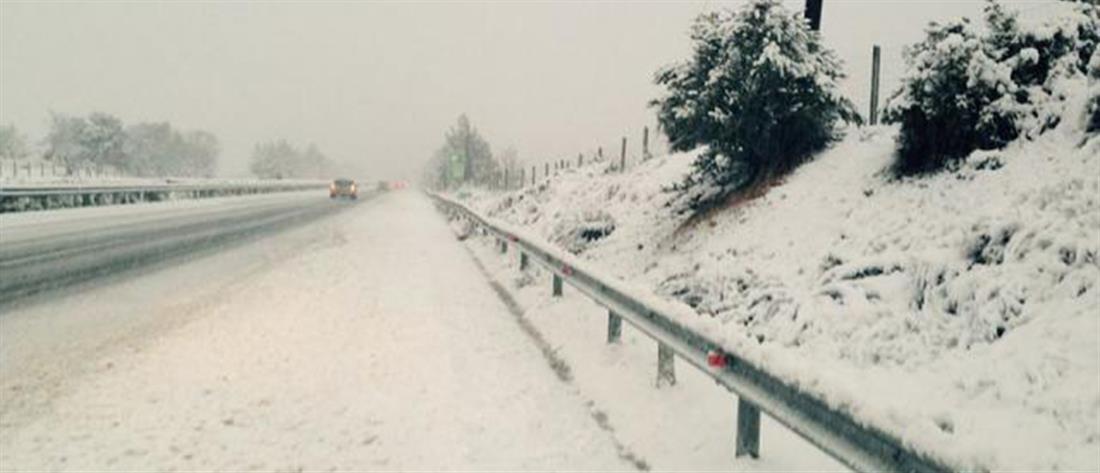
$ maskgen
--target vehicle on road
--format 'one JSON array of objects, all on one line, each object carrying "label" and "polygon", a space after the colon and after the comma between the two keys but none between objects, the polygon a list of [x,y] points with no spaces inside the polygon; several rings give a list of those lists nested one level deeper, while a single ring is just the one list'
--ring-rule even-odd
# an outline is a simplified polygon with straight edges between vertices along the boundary
[{"label": "vehicle on road", "polygon": [[350,179],[336,179],[330,186],[330,198],[335,199],[339,197],[354,199],[358,199],[358,187],[355,181]]},{"label": "vehicle on road", "polygon": [[377,187],[378,191],[387,191],[403,189],[407,187],[406,181],[398,180],[394,180],[392,181],[379,181]]}]

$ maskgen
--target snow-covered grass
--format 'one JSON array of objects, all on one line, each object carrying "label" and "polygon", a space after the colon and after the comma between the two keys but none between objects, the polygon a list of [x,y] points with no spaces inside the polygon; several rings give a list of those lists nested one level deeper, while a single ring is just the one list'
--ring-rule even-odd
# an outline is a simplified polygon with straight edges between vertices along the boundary
[{"label": "snow-covered grass", "polygon": [[919,448],[935,451],[962,465],[1011,470],[1100,470],[1100,140],[1083,143],[1079,128],[1066,125],[1033,141],[1016,143],[1001,151],[975,153],[956,170],[920,179],[892,180],[884,171],[891,163],[896,130],[888,126],[850,131],[847,138],[757,197],[694,221],[672,214],[661,187],[677,181],[688,168],[692,155],[672,155],[651,160],[623,174],[609,174],[594,166],[568,171],[523,190],[502,195],[465,189],[457,195],[488,215],[515,224],[621,277],[667,297],[684,301],[723,327],[715,337],[762,354],[769,368],[825,396],[830,402],[895,433]]}]

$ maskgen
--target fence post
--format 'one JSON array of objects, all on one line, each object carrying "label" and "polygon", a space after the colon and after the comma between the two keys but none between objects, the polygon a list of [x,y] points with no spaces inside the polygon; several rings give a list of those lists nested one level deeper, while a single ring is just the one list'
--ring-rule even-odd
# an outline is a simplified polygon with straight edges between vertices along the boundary
[{"label": "fence post", "polygon": [[500,253],[505,254],[507,253],[507,248],[508,248],[506,239],[499,239],[498,241],[500,242],[499,247]]},{"label": "fence post", "polygon": [[608,315],[607,343],[616,343],[620,341],[621,335],[622,320],[620,316],[613,311],[609,310]]},{"label": "fence post", "polygon": [[548,178],[550,177],[550,165],[551,164],[547,163],[545,165],[544,175]]},{"label": "fence post", "polygon": [[648,126],[645,126],[643,130],[643,150],[642,157],[643,161],[649,159],[650,155],[648,146],[649,136],[649,131]]},{"label": "fence post", "polygon": [[658,342],[658,369],[656,385],[659,388],[666,385],[671,386],[676,384],[674,364],[674,352],[664,343]]},{"label": "fence post", "polygon": [[736,448],[735,457],[749,456],[753,458],[759,458],[759,437],[760,415],[759,409],[754,405],[742,398],[738,398],[737,419]]},{"label": "fence post", "polygon": [[533,165],[532,167],[531,180],[531,184],[534,185],[536,184],[537,168],[538,167]]},{"label": "fence post", "polygon": [[625,172],[625,166],[626,150],[627,138],[624,136],[622,139],[621,153],[620,162],[620,167],[619,172]]},{"label": "fence post", "polygon": [[598,161],[602,161],[603,159],[603,153],[602,146],[600,147],[598,147],[597,155],[598,159]]},{"label": "fence post", "polygon": [[555,273],[552,276],[552,294],[554,297],[558,297],[562,296],[562,277]]},{"label": "fence post", "polygon": [[878,124],[878,105],[879,93],[880,71],[880,46],[874,44],[873,49],[872,75],[869,119],[869,123],[873,126]]},{"label": "fence post", "polygon": [[526,270],[529,266],[529,258],[527,253],[520,251],[520,270],[522,271]]}]

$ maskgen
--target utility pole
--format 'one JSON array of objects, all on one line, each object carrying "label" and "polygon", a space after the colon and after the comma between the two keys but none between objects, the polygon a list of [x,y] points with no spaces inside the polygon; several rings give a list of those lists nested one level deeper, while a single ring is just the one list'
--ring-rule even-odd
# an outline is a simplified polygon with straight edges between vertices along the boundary
[{"label": "utility pole", "polygon": [[879,119],[878,114],[879,91],[880,81],[880,46],[874,44],[873,49],[872,74],[871,91],[869,117],[869,124],[873,126],[878,124]]},{"label": "utility pole", "polygon": [[823,3],[823,0],[806,0],[805,15],[810,24],[811,29],[815,31],[820,31],[821,19]]}]

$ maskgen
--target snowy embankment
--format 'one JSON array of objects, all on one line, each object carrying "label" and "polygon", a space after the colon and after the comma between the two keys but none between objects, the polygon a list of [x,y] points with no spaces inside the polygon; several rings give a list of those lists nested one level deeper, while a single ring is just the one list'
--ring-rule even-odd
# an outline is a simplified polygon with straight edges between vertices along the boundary
[{"label": "snowy embankment", "polygon": [[924,178],[897,181],[888,177],[896,130],[880,127],[850,131],[847,138],[761,195],[696,220],[674,215],[661,188],[679,180],[690,164],[691,155],[674,155],[651,160],[623,174],[606,173],[600,164],[567,171],[523,190],[503,195],[464,190],[459,196],[486,214],[523,227],[621,277],[688,304],[723,327],[715,338],[733,340],[733,348],[750,348],[774,370],[863,419],[894,432],[913,445],[977,468],[1043,470],[1100,468],[1100,139],[1082,143],[1081,132],[1063,127],[1032,142],[1017,143],[999,152],[977,152],[956,170]]}]

